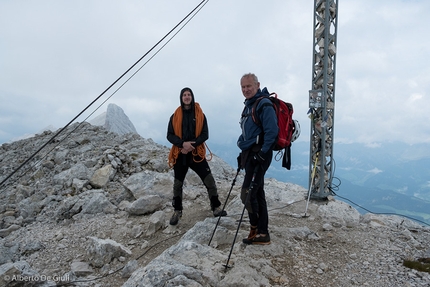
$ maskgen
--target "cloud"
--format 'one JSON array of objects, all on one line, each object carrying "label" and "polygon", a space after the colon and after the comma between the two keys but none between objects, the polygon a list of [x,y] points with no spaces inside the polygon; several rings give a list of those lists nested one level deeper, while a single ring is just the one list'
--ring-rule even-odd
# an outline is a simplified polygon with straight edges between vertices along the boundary
[{"label": "cloud", "polygon": [[[185,86],[191,87],[208,118],[211,141],[233,146],[240,131],[238,122],[243,106],[243,97],[238,83],[243,73],[255,72],[259,77],[261,84],[278,93],[281,98],[293,103],[295,110],[294,116],[301,122],[301,141],[309,141],[308,92],[311,86],[313,14],[313,1],[274,0],[270,3],[253,0],[221,1],[208,1],[203,8],[152,60],[145,64],[154,51],[131,71],[141,70],[113,95],[115,89],[128,78],[129,74],[103,96],[77,120],[82,121],[103,101],[108,101],[95,115],[105,111],[108,103],[112,102],[122,107],[142,136],[164,143],[168,119],[178,105],[178,92]],[[201,1],[111,1],[54,1],[42,0],[37,2],[5,1],[0,2],[0,34],[2,54],[0,76],[0,143],[27,133],[33,133],[48,125],[60,127],[66,124],[96,98],[158,41]],[[430,142],[430,115],[426,109],[430,104],[430,69],[425,61],[430,51],[427,34],[427,12],[430,8],[429,1],[360,1],[344,0],[339,3],[336,82],[335,141],[377,143],[389,140],[398,140],[410,143]]]},{"label": "cloud", "polygon": [[383,171],[377,168],[373,168],[373,169],[367,171],[370,173],[376,174],[375,175],[383,172]]}]

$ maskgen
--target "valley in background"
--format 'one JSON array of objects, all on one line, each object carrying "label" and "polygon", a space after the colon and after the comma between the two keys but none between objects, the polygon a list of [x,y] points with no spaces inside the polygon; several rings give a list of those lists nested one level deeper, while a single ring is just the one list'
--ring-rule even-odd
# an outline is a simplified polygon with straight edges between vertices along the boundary
[{"label": "valley in background", "polygon": [[[361,144],[347,144],[339,143],[334,145],[334,156],[335,166],[334,177],[332,181],[332,188],[338,199],[353,205],[362,213],[382,213],[402,215],[420,221],[430,226],[430,156],[427,151],[430,150],[429,144],[420,144],[410,145],[398,142],[389,142],[371,146],[365,146]],[[282,167],[281,161],[276,161],[281,156],[274,154],[274,159],[265,177],[272,177],[283,182],[291,182],[309,189],[309,142],[293,142],[291,157],[292,157],[292,167],[290,171]],[[239,150],[235,145],[227,146],[208,142],[208,144],[213,153],[219,156],[232,166],[236,167]]]}]

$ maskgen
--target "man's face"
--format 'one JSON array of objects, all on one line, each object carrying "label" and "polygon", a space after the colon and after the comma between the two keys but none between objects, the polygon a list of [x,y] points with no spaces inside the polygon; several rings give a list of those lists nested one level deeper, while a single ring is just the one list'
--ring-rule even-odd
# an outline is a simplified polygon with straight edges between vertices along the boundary
[{"label": "man's face", "polygon": [[242,92],[245,98],[248,99],[252,98],[257,92],[260,86],[260,83],[254,81],[253,77],[248,76],[241,79],[241,86]]},{"label": "man's face", "polygon": [[185,91],[182,95],[182,102],[187,106],[191,105],[192,100],[192,96],[190,91]]}]

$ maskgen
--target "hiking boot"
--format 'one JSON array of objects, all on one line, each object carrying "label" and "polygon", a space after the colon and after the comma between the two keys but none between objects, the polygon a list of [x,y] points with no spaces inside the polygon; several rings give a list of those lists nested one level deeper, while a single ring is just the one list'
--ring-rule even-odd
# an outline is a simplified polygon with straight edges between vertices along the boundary
[{"label": "hiking boot", "polygon": [[182,215],[182,210],[175,210],[170,220],[170,225],[176,225],[181,217]]},{"label": "hiking boot", "polygon": [[257,228],[255,227],[256,228],[251,227],[249,235],[248,234],[247,240],[252,240],[257,234]]},{"label": "hiking boot", "polygon": [[227,215],[227,212],[226,211],[221,209],[220,207],[216,207],[213,211],[213,213],[214,217],[225,216]]},{"label": "hiking boot", "polygon": [[267,234],[264,236],[260,235],[262,234],[257,234],[254,238],[250,239],[243,239],[243,243],[247,244],[260,245],[267,245],[271,243],[269,234]]}]

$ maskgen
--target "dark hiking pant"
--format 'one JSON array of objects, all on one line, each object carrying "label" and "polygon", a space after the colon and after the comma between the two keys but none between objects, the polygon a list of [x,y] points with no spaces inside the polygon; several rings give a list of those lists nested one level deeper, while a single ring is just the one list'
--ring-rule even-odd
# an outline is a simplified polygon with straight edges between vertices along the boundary
[{"label": "dark hiking pant", "polygon": [[[263,165],[256,164],[252,161],[252,159],[255,153],[250,151],[245,163],[245,177],[242,185],[241,196],[242,203],[244,203],[247,210],[251,226],[257,226],[258,233],[264,234],[268,234],[268,212],[264,189],[264,177],[267,170],[271,163],[272,157],[272,150]],[[251,185],[254,171],[257,166],[259,166],[253,185]]]},{"label": "dark hiking pant", "polygon": [[[185,179],[188,169],[192,169],[199,176],[206,188],[210,201],[212,211],[213,210],[221,205],[221,203],[218,198],[218,196],[216,184],[207,161],[204,159],[199,162],[195,162],[190,152],[187,155],[179,154],[176,163],[173,168],[174,170],[173,198],[172,206],[176,210],[183,210],[182,202],[183,194],[183,183]],[[198,157],[196,160],[199,161]]]}]

